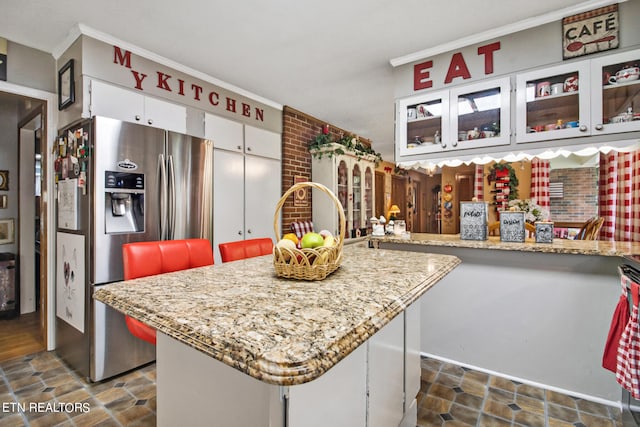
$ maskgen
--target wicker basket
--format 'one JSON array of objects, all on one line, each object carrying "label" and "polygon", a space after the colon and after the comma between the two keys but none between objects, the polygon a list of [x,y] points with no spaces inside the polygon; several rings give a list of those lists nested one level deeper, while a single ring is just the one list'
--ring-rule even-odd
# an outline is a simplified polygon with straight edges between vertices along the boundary
[{"label": "wicker basket", "polygon": [[307,280],[322,280],[339,267],[342,260],[342,254],[346,224],[344,211],[340,202],[334,194],[324,185],[312,182],[301,182],[295,184],[287,190],[277,204],[274,216],[274,229],[277,242],[282,238],[279,228],[279,213],[287,198],[293,193],[305,187],[311,187],[322,191],[328,195],[334,202],[338,211],[340,236],[335,236],[336,242],[334,246],[298,249],[281,248],[276,245],[273,250],[275,271],[277,276],[287,278]]}]

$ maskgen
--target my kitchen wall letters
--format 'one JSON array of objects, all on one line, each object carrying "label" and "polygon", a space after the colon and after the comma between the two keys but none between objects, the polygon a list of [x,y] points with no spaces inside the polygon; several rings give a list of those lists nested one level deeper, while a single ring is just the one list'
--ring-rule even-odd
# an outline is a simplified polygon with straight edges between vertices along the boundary
[{"label": "my kitchen wall letters", "polygon": [[162,71],[156,71],[155,79],[148,79],[148,75],[132,68],[131,61],[131,51],[123,50],[117,46],[113,46],[114,50],[113,58],[113,62],[131,70],[134,81],[133,87],[138,90],[144,91],[145,84],[153,84],[156,88],[182,96],[189,97],[196,101],[208,102],[211,106],[224,108],[228,112],[239,114],[248,118],[254,117],[257,121],[264,122],[264,109],[249,104],[244,102],[239,102],[235,99],[228,96],[224,98],[222,106],[220,94],[214,90],[209,90],[198,84],[186,82],[184,79],[174,78],[169,74]]}]

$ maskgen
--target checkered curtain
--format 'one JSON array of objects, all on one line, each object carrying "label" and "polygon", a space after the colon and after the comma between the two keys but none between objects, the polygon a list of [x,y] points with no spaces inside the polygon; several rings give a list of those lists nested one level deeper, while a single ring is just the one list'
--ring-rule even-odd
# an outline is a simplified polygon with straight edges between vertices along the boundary
[{"label": "checkered curtain", "polygon": [[549,160],[544,160],[536,158],[533,158],[531,162],[531,184],[530,199],[542,208],[549,210],[550,205],[549,186],[549,177],[550,171]]},{"label": "checkered curtain", "polygon": [[475,177],[474,196],[478,202],[484,200],[484,165],[476,165],[475,170]]},{"label": "checkered curtain", "polygon": [[636,242],[640,241],[640,150],[628,153],[614,152],[600,155],[599,190],[599,215],[605,219],[600,233],[601,240],[631,241]]}]

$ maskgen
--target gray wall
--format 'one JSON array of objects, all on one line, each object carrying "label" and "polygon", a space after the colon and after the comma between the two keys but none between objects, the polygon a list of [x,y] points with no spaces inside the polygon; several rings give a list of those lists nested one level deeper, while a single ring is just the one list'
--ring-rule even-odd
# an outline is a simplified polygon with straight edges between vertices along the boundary
[{"label": "gray wall", "polygon": [[7,48],[7,81],[14,84],[55,93],[56,87],[56,82],[55,61],[51,54],[9,41]]}]

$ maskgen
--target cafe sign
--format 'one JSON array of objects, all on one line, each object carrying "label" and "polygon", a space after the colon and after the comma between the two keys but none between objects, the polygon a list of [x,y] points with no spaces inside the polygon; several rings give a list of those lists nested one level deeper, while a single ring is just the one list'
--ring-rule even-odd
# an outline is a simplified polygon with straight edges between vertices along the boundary
[{"label": "cafe sign", "polygon": [[618,48],[619,44],[619,24],[618,5],[614,4],[605,7],[563,18],[562,22],[563,40],[563,59],[568,59],[612,49]]}]

